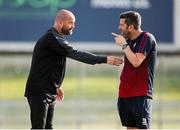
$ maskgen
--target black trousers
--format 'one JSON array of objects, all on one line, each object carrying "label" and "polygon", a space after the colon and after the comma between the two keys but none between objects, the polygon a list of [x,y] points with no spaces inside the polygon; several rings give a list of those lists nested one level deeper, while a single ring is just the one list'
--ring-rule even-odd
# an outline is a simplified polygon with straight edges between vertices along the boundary
[{"label": "black trousers", "polygon": [[55,106],[55,99],[51,98],[47,96],[28,96],[27,99],[30,107],[30,111],[31,125],[32,126],[31,129],[53,129],[53,118]]}]

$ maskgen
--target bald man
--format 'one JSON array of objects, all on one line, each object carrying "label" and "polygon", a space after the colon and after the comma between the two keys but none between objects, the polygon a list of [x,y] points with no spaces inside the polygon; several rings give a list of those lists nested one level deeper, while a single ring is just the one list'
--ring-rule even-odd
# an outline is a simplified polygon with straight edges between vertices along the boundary
[{"label": "bald man", "polygon": [[71,58],[78,61],[93,65],[96,64],[106,63],[112,65],[118,65],[122,63],[122,60],[116,57],[112,56],[100,56],[87,52],[80,51],[73,48],[68,42],[65,38],[66,35],[72,34],[73,30],[75,27],[75,17],[71,11],[65,10],[60,10],[57,15],[55,19],[54,26],[47,31],[37,42],[34,48],[31,67],[29,75],[26,86],[25,95],[27,98],[30,108],[30,113],[32,129],[52,129],[54,109],[55,109],[55,103],[56,99],[63,100],[64,96],[64,93],[61,87],[62,82],[64,78],[65,72],[66,61],[66,57]]}]

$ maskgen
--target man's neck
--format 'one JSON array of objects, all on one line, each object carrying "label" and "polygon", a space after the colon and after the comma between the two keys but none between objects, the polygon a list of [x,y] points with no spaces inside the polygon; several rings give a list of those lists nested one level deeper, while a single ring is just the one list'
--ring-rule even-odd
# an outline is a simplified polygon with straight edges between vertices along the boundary
[{"label": "man's neck", "polygon": [[133,31],[130,37],[130,40],[133,40],[137,38],[143,31],[140,29],[139,30],[135,30],[134,33]]},{"label": "man's neck", "polygon": [[[61,31],[61,29],[57,28],[59,27],[54,25],[53,27],[54,27],[57,32],[58,32],[60,36],[64,37],[65,36]],[[59,32],[59,30],[60,30],[60,31]]]}]

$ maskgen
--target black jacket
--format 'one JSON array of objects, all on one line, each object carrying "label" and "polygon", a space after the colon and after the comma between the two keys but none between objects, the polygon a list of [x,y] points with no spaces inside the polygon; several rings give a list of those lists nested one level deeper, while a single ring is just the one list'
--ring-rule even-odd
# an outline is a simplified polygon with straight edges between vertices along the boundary
[{"label": "black jacket", "polygon": [[79,51],[75,49],[70,45],[69,44],[65,38],[60,36],[58,32],[54,29],[56,28],[51,28],[38,40],[34,48],[29,76],[26,85],[25,96],[40,95],[47,95],[45,94],[52,95],[56,95],[56,89],[61,86],[65,73],[66,61],[66,57],[68,57],[88,64],[105,63],[107,62],[107,57],[101,56],[99,56],[86,52]]}]

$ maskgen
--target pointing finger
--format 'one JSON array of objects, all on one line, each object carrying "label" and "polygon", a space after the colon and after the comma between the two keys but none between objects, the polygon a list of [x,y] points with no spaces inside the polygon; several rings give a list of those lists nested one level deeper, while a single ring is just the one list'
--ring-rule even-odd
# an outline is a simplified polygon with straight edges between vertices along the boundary
[{"label": "pointing finger", "polygon": [[119,36],[119,35],[113,32],[111,32],[111,35],[115,36],[115,37]]}]

